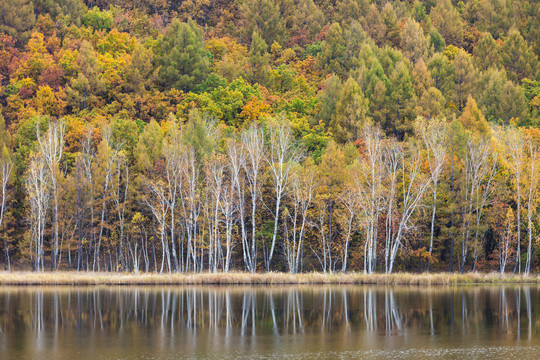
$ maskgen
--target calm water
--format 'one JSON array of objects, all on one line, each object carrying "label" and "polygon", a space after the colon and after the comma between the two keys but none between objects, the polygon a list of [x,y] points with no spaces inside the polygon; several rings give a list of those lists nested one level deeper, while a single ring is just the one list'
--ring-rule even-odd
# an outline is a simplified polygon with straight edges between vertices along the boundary
[{"label": "calm water", "polygon": [[529,286],[489,287],[411,287],[357,286],[239,287],[168,287],[34,288],[14,287],[0,288],[0,359],[117,359],[242,358],[334,359],[363,358],[526,359],[540,359],[540,287]]}]

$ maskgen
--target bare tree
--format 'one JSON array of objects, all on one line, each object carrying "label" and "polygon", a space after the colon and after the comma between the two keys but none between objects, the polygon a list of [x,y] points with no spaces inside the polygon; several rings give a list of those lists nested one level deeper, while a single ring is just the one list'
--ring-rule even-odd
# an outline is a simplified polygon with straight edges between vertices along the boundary
[{"label": "bare tree", "polygon": [[527,255],[525,269],[525,274],[529,275],[531,266],[533,235],[533,223],[537,215],[536,211],[538,204],[538,186],[540,177],[539,160],[539,152],[538,145],[531,139],[527,139],[527,143],[528,157],[526,186],[527,198],[527,228],[528,238]]},{"label": "bare tree", "polygon": [[385,258],[385,272],[387,273],[391,272],[389,261],[391,257],[391,251],[393,242],[394,230],[394,217],[397,205],[397,199],[398,179],[399,173],[403,166],[403,150],[400,144],[394,139],[388,139],[384,145],[383,161],[385,172],[385,177],[383,185],[384,191],[384,199],[383,208],[386,219],[385,220],[385,246],[384,250]]},{"label": "bare tree", "polygon": [[[87,202],[90,209],[90,233],[89,246],[86,252],[86,269],[89,270],[90,264],[89,258],[91,249],[94,247],[95,239],[94,225],[95,219],[95,211],[94,207],[95,193],[94,184],[95,152],[92,145],[92,128],[88,127],[81,142],[82,151],[80,159],[83,172],[83,176],[82,181],[78,181],[77,188],[78,195],[77,216],[78,240],[79,244],[78,259],[78,269],[82,268],[83,256],[83,228],[85,200],[87,197]],[[79,173],[77,178],[80,179]]]},{"label": "bare tree", "polygon": [[[497,159],[498,155],[496,151],[494,151],[492,146],[488,146],[490,153],[487,160],[486,167],[482,169],[482,174],[478,176],[482,178],[481,185],[477,187],[477,191],[474,197],[475,198],[474,205],[475,207],[476,225],[474,229],[473,260],[473,266],[472,270],[475,271],[477,263],[479,250],[484,236],[485,230],[482,230],[481,221],[483,217],[485,207],[490,204],[493,195],[495,191],[494,180],[498,170],[498,161]],[[480,142],[478,145],[481,146]]]},{"label": "bare tree", "polygon": [[101,194],[101,209],[99,233],[94,249],[94,254],[92,271],[100,270],[100,259],[101,245],[105,234],[104,233],[106,226],[106,215],[111,194],[111,187],[113,180],[113,176],[117,163],[118,149],[113,148],[111,142],[111,134],[110,130],[107,126],[103,131],[103,139],[98,147],[97,160],[95,164],[96,180],[99,180],[99,185],[98,190]]},{"label": "bare tree", "polygon": [[389,247],[388,252],[389,256],[387,272],[392,273],[397,253],[402,244],[403,238],[414,225],[411,218],[420,205],[424,194],[428,188],[430,183],[429,177],[424,176],[421,171],[422,159],[418,145],[411,141],[407,146],[406,158],[404,152],[399,150],[400,147],[393,147],[402,154],[397,153],[397,159],[402,162],[402,177],[401,184],[402,192],[400,201],[401,205],[399,211],[399,219],[397,219],[397,229],[393,231],[389,239]]},{"label": "bare tree", "polygon": [[[0,227],[1,229],[4,220],[5,214],[7,210],[8,190],[8,186],[10,182],[13,166],[9,152],[7,147],[2,148],[4,149],[0,149],[0,186],[1,190],[0,213]],[[7,239],[4,236],[4,246],[6,266],[9,271],[10,269],[10,262],[9,247]]]},{"label": "bare tree", "polygon": [[512,224],[514,220],[513,212],[510,208],[507,212],[506,217],[503,228],[501,230],[499,236],[499,270],[502,275],[505,271],[505,269],[508,262],[512,253],[512,248],[514,240],[514,233]]},{"label": "bare tree", "polygon": [[164,269],[165,259],[167,262],[167,267],[169,272],[171,272],[171,263],[168,240],[166,233],[167,227],[168,216],[170,209],[167,197],[168,197],[167,190],[167,185],[163,180],[160,179],[156,180],[151,180],[148,186],[149,190],[153,196],[146,198],[145,201],[158,223],[159,232],[162,249],[162,261],[160,271],[161,274]]},{"label": "bare tree", "polygon": [[308,216],[308,211],[311,206],[315,189],[317,185],[316,176],[316,168],[312,160],[306,160],[303,166],[295,167],[291,177],[291,190],[289,194],[291,201],[291,210],[287,211],[286,222],[286,234],[284,244],[285,254],[287,261],[289,272],[296,273],[300,270],[301,258],[304,244],[303,244]]},{"label": "bare tree", "polygon": [[[437,195],[439,179],[443,169],[447,154],[447,150],[450,130],[446,120],[442,119],[430,119],[429,121],[419,116],[415,124],[415,129],[416,133],[421,139],[424,144],[427,153],[432,189],[432,206],[430,230],[429,254],[432,255],[434,235],[437,204]],[[429,261],[426,269],[429,271]]]},{"label": "bare tree", "polygon": [[187,235],[187,257],[185,263],[185,271],[202,271],[202,257],[197,243],[199,228],[199,218],[201,211],[201,202],[199,196],[199,189],[198,185],[199,179],[199,166],[197,162],[195,150],[193,147],[187,146],[183,152],[182,163],[181,167],[182,171],[182,185],[180,189],[180,200],[184,224]]},{"label": "bare tree", "polygon": [[286,195],[289,185],[289,180],[292,167],[294,163],[298,161],[300,153],[295,141],[291,130],[285,119],[282,118],[272,124],[269,129],[270,137],[270,143],[266,159],[268,163],[272,177],[273,186],[275,194],[274,227],[271,246],[269,252],[268,258],[266,260],[266,271],[270,271],[270,267],[275,247],[279,226],[281,199]]},{"label": "bare tree", "polygon": [[32,156],[28,169],[26,179],[26,189],[28,194],[30,207],[31,242],[30,249],[31,255],[33,262],[33,269],[36,271],[42,271],[44,268],[44,237],[45,225],[49,208],[50,195],[48,179],[49,176],[46,162],[41,153]]},{"label": "bare tree", "polygon": [[225,168],[225,160],[220,154],[214,154],[208,158],[205,167],[205,173],[208,192],[208,213],[207,215],[209,219],[209,248],[208,252],[209,270],[213,272],[217,272],[221,255],[221,248],[219,228],[220,224],[220,211],[223,193]]},{"label": "bare tree", "polygon": [[321,266],[321,270],[325,273],[330,272],[334,272],[334,267],[338,259],[333,256],[333,243],[331,235],[327,228],[329,225],[327,221],[329,217],[329,210],[326,203],[322,198],[315,202],[315,216],[313,220],[310,224],[313,227],[320,233],[318,246],[320,250],[321,254],[319,252],[312,248],[312,250]]},{"label": "bare tree", "polygon": [[168,226],[169,230],[172,254],[173,267],[173,271],[178,271],[180,267],[183,267],[183,257],[181,257],[182,264],[180,264],[177,252],[176,231],[177,215],[176,217],[177,198],[182,185],[182,166],[186,164],[183,163],[183,154],[186,149],[182,143],[181,134],[178,125],[175,121],[169,121],[169,130],[165,139],[165,143],[163,149],[163,153],[165,164],[165,181],[167,189],[166,199],[170,213]]},{"label": "bare tree", "polygon": [[256,244],[256,235],[257,229],[256,212],[260,197],[260,192],[263,182],[263,163],[265,154],[264,141],[262,130],[255,125],[253,125],[242,134],[242,142],[244,149],[245,156],[242,164],[246,177],[251,200],[251,237],[245,251],[246,255],[246,266],[248,271],[255,272],[257,263]]},{"label": "bare tree", "polygon": [[512,173],[515,186],[515,198],[517,206],[516,226],[517,226],[516,258],[514,272],[521,273],[521,218],[522,196],[522,184],[524,172],[526,154],[525,153],[525,140],[520,130],[514,127],[506,127],[497,132],[498,137],[505,149],[505,156],[509,167]]},{"label": "bare tree", "polygon": [[460,272],[464,273],[464,268],[468,252],[471,233],[471,224],[474,220],[476,223],[474,231],[475,241],[473,259],[474,257],[473,268],[476,262],[480,222],[484,208],[488,201],[492,192],[493,179],[496,173],[496,157],[493,156],[493,150],[490,144],[490,140],[482,137],[470,136],[467,142],[467,149],[465,161],[465,203],[466,209],[463,223],[461,251]]},{"label": "bare tree", "polygon": [[345,212],[344,216],[342,217],[342,221],[344,224],[345,232],[345,236],[344,243],[342,247],[342,272],[345,272],[347,270],[349,247],[351,236],[355,230],[356,224],[355,220],[358,208],[359,201],[354,184],[349,183],[345,187],[340,197],[341,204],[343,205]]},{"label": "bare tree", "polygon": [[232,187],[233,185],[236,199],[236,205],[238,210],[240,223],[240,230],[242,249],[243,261],[247,268],[249,262],[248,258],[247,231],[245,211],[245,178],[242,165],[245,161],[244,159],[245,155],[241,144],[237,139],[233,139],[228,143],[227,150],[227,154],[229,162],[231,181]]},{"label": "bare tree", "polygon": [[[360,146],[361,153],[355,167],[354,179],[360,208],[362,210],[361,221],[365,233],[364,258],[364,272],[369,273],[374,272],[376,268],[378,225],[379,216],[382,208],[383,196],[383,190],[382,186],[385,170],[383,158],[384,153],[382,131],[377,127],[368,124],[362,131],[362,142]],[[391,166],[390,162],[386,162],[387,166]]]},{"label": "bare tree", "polygon": [[233,170],[230,163],[226,164],[224,178],[222,188],[222,200],[220,203],[221,212],[225,226],[225,256],[223,268],[223,272],[229,272],[231,263],[233,244],[232,232],[235,221],[235,215],[237,212],[238,205],[236,199],[235,185],[234,182],[235,175],[232,174]]},{"label": "bare tree", "polygon": [[115,206],[118,221],[119,241],[116,247],[117,251],[116,262],[116,268],[120,268],[120,262],[125,270],[128,266],[126,259],[125,249],[126,207],[128,200],[130,177],[130,170],[127,157],[125,153],[122,150],[117,157],[117,164],[115,165],[116,173],[113,180],[113,186],[114,192],[113,199]]},{"label": "bare tree", "polygon": [[58,206],[59,183],[61,176],[59,167],[63,152],[64,144],[64,135],[65,127],[62,122],[55,121],[49,123],[49,127],[47,132],[41,137],[39,121],[36,126],[36,132],[40,151],[47,167],[49,178],[53,203],[52,219],[54,230],[53,239],[54,237],[54,246],[51,252],[51,269],[57,269],[57,260],[59,252],[59,229]]}]

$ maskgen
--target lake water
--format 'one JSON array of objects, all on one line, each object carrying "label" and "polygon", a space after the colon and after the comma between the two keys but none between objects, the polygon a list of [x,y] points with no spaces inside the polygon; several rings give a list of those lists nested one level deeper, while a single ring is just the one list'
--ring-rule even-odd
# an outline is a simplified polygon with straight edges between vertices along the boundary
[{"label": "lake water", "polygon": [[432,358],[455,359],[540,359],[540,286],[399,287],[373,286],[174,287],[0,287],[0,359],[57,359],[61,360],[106,359],[170,359],[201,358],[224,359],[231,358],[310,359],[419,359]]}]

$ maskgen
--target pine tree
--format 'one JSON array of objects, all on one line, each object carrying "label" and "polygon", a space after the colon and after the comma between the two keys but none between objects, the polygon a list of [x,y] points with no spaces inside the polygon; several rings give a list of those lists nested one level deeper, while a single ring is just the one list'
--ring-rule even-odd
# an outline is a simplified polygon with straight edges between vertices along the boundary
[{"label": "pine tree", "polygon": [[366,121],[367,105],[367,101],[364,96],[358,83],[350,76],[342,88],[340,96],[336,106],[336,112],[330,123],[330,128],[335,140],[339,142],[345,142],[357,139],[359,129],[361,128]]},{"label": "pine tree", "polygon": [[251,70],[249,78],[250,82],[258,83],[264,86],[267,82],[268,72],[268,67],[270,56],[268,52],[268,46],[264,40],[257,31],[253,31],[252,38],[249,54],[249,62]]},{"label": "pine tree", "polygon": [[445,40],[448,45],[462,46],[463,36],[463,22],[458,12],[450,0],[438,0],[436,7],[432,9],[430,16],[433,24]]},{"label": "pine tree", "polygon": [[501,50],[498,44],[493,38],[490,33],[484,33],[478,42],[474,49],[473,53],[476,67],[480,70],[486,70],[490,67],[499,67],[501,63]]},{"label": "pine tree", "polygon": [[389,109],[386,127],[386,131],[392,133],[402,139],[403,135],[412,129],[411,123],[415,116],[415,111],[414,107],[415,97],[409,71],[405,63],[401,61],[396,66],[389,79],[388,94],[388,102],[385,106]]},{"label": "pine tree", "polygon": [[465,129],[470,131],[475,134],[478,134],[484,136],[488,136],[490,131],[489,125],[478,107],[476,102],[473,97],[469,95],[467,102],[462,115],[458,119]]},{"label": "pine tree", "polygon": [[519,81],[525,78],[533,79],[536,77],[538,70],[538,59],[531,48],[516,29],[512,29],[504,41],[503,52],[503,63],[508,72],[508,77],[514,81]]},{"label": "pine tree", "polygon": [[206,78],[209,70],[209,60],[205,51],[203,41],[203,31],[190,19],[186,24],[177,20],[170,25],[163,39],[161,46],[161,54],[157,61],[160,66],[158,74],[158,80],[162,87],[166,89],[174,88],[185,91],[191,91]]},{"label": "pine tree", "polygon": [[415,21],[409,18],[403,30],[401,38],[401,48],[403,49],[403,53],[411,62],[415,63],[420,60],[426,58],[428,53],[428,43],[423,31],[419,24]]},{"label": "pine tree", "polygon": [[468,96],[472,91],[475,79],[476,79],[475,70],[470,56],[466,52],[461,50],[456,57],[453,63],[454,71],[454,100],[460,112],[465,105],[465,102]]}]

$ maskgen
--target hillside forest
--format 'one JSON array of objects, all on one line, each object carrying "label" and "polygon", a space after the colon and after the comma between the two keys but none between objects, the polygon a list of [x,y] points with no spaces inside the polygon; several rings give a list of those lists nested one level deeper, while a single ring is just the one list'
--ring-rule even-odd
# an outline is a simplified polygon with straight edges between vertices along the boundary
[{"label": "hillside forest", "polygon": [[4,269],[142,272],[317,271],[397,272],[488,271],[523,273],[538,272],[540,265],[539,175],[540,169],[540,2],[523,0],[177,0],[9,0],[0,2],[0,262]]}]

